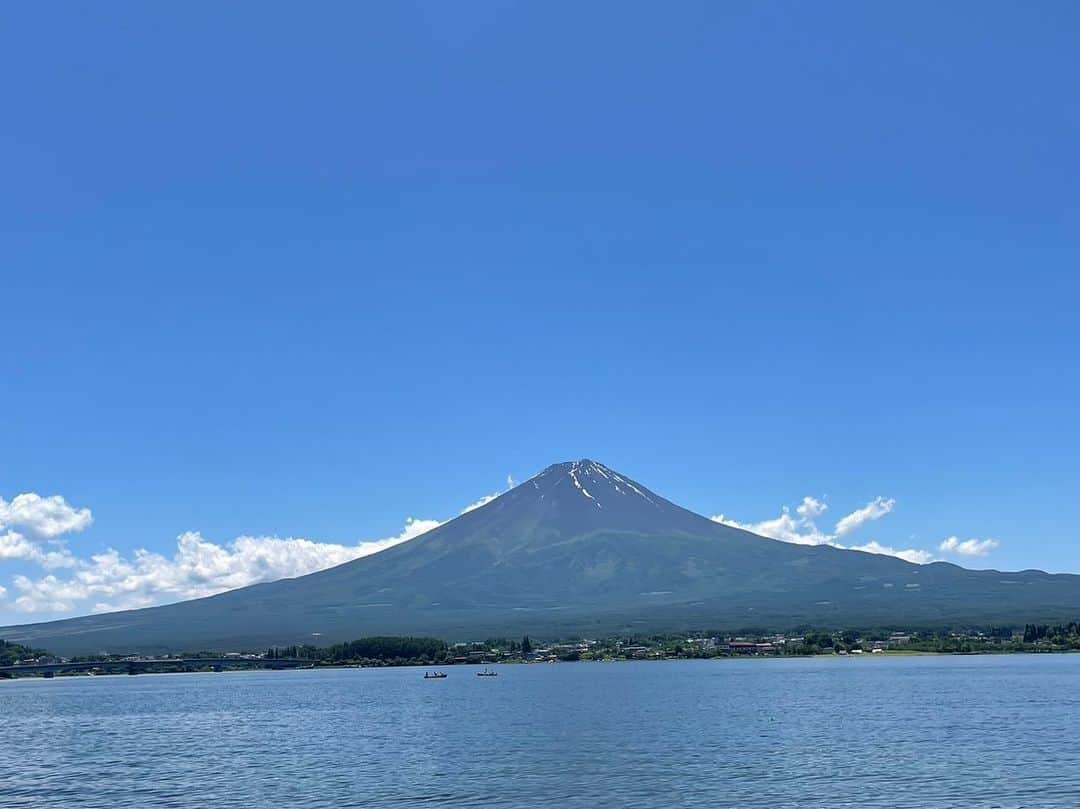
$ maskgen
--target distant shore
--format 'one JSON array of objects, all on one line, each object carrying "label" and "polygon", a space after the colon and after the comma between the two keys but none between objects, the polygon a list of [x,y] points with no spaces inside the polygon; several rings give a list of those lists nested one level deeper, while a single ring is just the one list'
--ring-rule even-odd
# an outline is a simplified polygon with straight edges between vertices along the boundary
[{"label": "distant shore", "polygon": [[[480,663],[389,663],[379,664],[333,663],[284,666],[246,665],[241,660],[218,666],[199,666],[192,661],[180,667],[174,658],[138,660],[141,670],[96,670],[43,672],[32,666],[6,667],[0,670],[0,680],[53,679],[66,679],[88,677],[111,677],[251,672],[294,671],[319,671],[386,668],[449,672],[483,668]],[[723,655],[711,657],[666,657],[631,659],[619,657],[594,658],[585,660],[511,660],[487,665],[506,667],[576,663],[619,664],[623,663],[726,662],[820,660],[894,659],[899,658],[975,656],[1054,655],[1069,654],[1079,650],[985,650],[961,652],[947,652],[915,650],[899,650],[870,654],[771,655],[767,656],[735,655]],[[58,669],[66,664],[55,664]]]},{"label": "distant shore", "polygon": [[705,632],[549,641],[534,640],[527,635],[519,639],[497,638],[452,643],[436,638],[385,636],[371,636],[323,647],[308,644],[270,647],[261,651],[193,651],[176,654],[117,653],[68,658],[0,639],[0,678],[39,676],[50,678],[58,676],[165,673],[243,669],[267,669],[404,667],[448,668],[465,665],[515,665],[541,663],[743,659],[892,657],[934,655],[1057,654],[1080,650],[1080,625],[1072,623],[1065,625],[1026,625],[1022,630],[1005,626],[957,631],[897,630],[856,630],[726,635]]}]

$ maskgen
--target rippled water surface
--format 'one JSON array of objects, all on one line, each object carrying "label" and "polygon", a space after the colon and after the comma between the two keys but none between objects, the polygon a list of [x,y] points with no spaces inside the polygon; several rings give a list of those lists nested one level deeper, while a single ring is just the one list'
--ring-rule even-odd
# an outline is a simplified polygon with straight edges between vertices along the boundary
[{"label": "rippled water surface", "polygon": [[450,668],[446,681],[423,681],[421,669],[384,669],[127,676],[0,682],[0,806],[312,806],[671,806],[1078,807],[1080,799],[1080,655],[766,660],[504,666],[497,678],[476,678],[474,668]]}]

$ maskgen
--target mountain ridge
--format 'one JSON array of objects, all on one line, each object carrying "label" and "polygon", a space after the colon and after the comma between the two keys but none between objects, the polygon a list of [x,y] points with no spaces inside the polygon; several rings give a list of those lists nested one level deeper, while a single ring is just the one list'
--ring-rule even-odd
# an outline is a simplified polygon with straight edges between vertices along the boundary
[{"label": "mountain ridge", "polygon": [[319,641],[330,642],[377,634],[432,634],[456,640],[522,632],[554,636],[711,628],[879,625],[917,625],[1071,619],[1080,614],[1080,576],[1027,571],[1012,573],[970,570],[942,562],[920,566],[894,557],[836,548],[785,543],[717,522],[675,504],[636,481],[595,461],[584,459],[555,464],[489,502],[408,541],[332,568],[170,605],[2,628],[0,636],[66,654],[123,651],[236,650]]}]

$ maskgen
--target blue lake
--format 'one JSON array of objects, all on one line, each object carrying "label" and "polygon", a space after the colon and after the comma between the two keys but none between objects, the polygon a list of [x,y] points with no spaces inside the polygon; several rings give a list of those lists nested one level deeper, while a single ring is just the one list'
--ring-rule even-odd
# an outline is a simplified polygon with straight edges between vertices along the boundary
[{"label": "blue lake", "polygon": [[423,681],[421,669],[365,669],[0,681],[0,807],[88,806],[223,807],[290,805],[316,807],[453,806],[1080,807],[1080,655],[1022,656],[798,659],[503,666],[498,678],[478,678],[471,667],[450,667],[447,680]]}]

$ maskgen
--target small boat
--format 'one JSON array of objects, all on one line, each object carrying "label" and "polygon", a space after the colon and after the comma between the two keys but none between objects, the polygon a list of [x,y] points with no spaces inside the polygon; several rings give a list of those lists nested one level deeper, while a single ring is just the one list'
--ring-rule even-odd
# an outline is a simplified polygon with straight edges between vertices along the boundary
[{"label": "small boat", "polygon": [[477,677],[493,677],[498,676],[498,672],[485,668],[485,670],[477,673]]},{"label": "small boat", "polygon": [[436,672],[426,672],[423,679],[445,679],[448,675],[444,673]]}]

